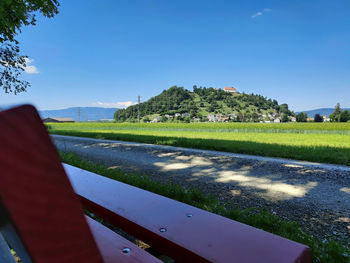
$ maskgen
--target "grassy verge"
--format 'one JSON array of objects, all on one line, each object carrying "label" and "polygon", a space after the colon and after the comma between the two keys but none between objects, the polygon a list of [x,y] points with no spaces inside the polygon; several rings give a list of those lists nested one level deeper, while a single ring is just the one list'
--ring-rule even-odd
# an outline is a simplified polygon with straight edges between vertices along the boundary
[{"label": "grassy verge", "polygon": [[[342,135],[326,134],[322,135],[306,134],[246,134],[234,134],[226,139],[225,134],[210,134],[210,136],[215,136],[219,138],[204,137],[196,138],[196,136],[204,136],[203,133],[192,133],[190,134],[183,132],[178,136],[173,135],[169,132],[162,132],[150,131],[149,134],[140,134],[126,133],[119,131],[109,132],[95,131],[91,132],[87,131],[49,129],[49,133],[54,134],[93,138],[100,139],[121,140],[154,144],[177,146],[190,148],[214,150],[221,151],[274,157],[286,158],[324,163],[329,163],[346,165],[350,166],[350,147],[348,146],[350,139],[350,135]],[[317,136],[323,137],[316,140],[318,141],[313,143]]]},{"label": "grassy verge", "polygon": [[168,197],[173,199],[226,217],[278,235],[307,245],[311,248],[312,258],[312,262],[337,263],[350,262],[349,256],[350,252],[349,248],[346,248],[334,241],[322,241],[311,236],[303,232],[300,228],[297,223],[284,220],[264,210],[259,211],[254,208],[242,210],[238,208],[233,208],[228,204],[220,204],[217,199],[204,193],[197,189],[186,190],[177,185],[169,184],[164,184],[150,179],[145,175],[140,175],[131,173],[127,173],[114,169],[110,169],[104,165],[96,164],[81,160],[80,158],[73,154],[60,153],[63,162],[107,177],[119,181]]}]

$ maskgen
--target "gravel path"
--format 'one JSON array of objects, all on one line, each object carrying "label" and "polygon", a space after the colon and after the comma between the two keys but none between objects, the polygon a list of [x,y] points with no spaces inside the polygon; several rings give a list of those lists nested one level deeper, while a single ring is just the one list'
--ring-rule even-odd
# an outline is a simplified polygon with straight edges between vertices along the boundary
[{"label": "gravel path", "polygon": [[186,188],[194,186],[216,196],[222,201],[240,205],[242,208],[253,207],[266,207],[279,216],[299,222],[305,231],[323,239],[329,237],[337,239],[346,245],[350,246],[350,167],[345,166],[321,164],[274,158],[270,158],[229,153],[135,143],[115,141],[52,135],[54,142],[59,150],[67,152],[75,152],[84,159],[105,164],[113,168],[120,168],[125,171],[144,173],[156,180],[177,183]]}]

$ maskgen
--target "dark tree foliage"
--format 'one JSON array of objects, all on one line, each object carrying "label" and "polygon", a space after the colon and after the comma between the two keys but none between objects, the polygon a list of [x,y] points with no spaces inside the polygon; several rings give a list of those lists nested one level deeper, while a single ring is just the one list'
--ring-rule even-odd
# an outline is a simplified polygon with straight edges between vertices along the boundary
[{"label": "dark tree foliage", "polygon": [[340,116],[342,112],[342,110],[339,103],[337,103],[335,107],[334,112],[329,116],[332,122],[339,122],[340,120]]},{"label": "dark tree foliage", "polygon": [[287,115],[291,115],[291,111],[289,109],[288,104],[281,104],[280,107],[280,112]]},{"label": "dark tree foliage", "polygon": [[346,122],[350,121],[350,111],[346,110],[343,110],[345,111],[341,112],[339,119],[340,122]]},{"label": "dark tree foliage", "polygon": [[21,26],[36,25],[36,19],[35,14],[39,12],[45,16],[50,18],[51,17],[58,13],[58,9],[59,4],[57,0],[0,0],[0,86],[7,94],[12,92],[15,94],[25,91],[29,87],[29,83],[18,78],[26,66],[26,56],[20,55],[19,43],[15,38],[17,34],[21,32]]},{"label": "dark tree foliage", "polygon": [[255,122],[259,122],[258,114],[255,112],[253,112],[251,116],[252,121]]},{"label": "dark tree foliage", "polygon": [[299,122],[307,122],[307,114],[303,112],[302,112],[296,115],[296,121]]},{"label": "dark tree foliage", "polygon": [[289,122],[289,119],[287,114],[285,113],[283,113],[282,116],[281,121],[284,122]]},{"label": "dark tree foliage", "polygon": [[14,94],[25,91],[29,84],[27,81],[19,80],[19,76],[24,69],[26,65],[25,61],[25,57],[19,55],[19,47],[8,42],[9,43],[1,43],[0,50],[0,87],[2,87],[6,93],[14,92]]},{"label": "dark tree foliage", "polygon": [[314,122],[323,122],[324,121],[322,116],[319,114],[315,114],[314,118]]}]

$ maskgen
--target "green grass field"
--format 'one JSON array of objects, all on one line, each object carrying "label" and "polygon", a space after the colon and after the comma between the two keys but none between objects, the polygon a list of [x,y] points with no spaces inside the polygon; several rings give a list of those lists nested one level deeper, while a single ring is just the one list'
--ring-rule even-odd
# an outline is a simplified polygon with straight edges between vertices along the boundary
[{"label": "green grass field", "polygon": [[157,123],[153,124],[149,123],[136,124],[126,123],[48,123],[50,133],[56,134],[87,137],[105,139],[131,141],[193,148],[206,149],[239,153],[286,158],[317,162],[350,165],[350,123],[296,123],[274,124],[246,123]]}]

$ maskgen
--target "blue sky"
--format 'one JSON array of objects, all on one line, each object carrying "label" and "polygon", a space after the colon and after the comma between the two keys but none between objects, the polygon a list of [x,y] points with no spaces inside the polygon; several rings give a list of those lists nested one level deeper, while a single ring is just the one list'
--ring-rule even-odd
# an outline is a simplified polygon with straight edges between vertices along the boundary
[{"label": "blue sky", "polygon": [[242,92],[260,94],[287,104],[295,111],[324,107],[333,107],[339,101],[342,107],[350,107],[350,1],[296,0],[273,1],[253,0],[146,0],[109,0],[91,1],[79,0],[69,1],[61,1],[58,15],[51,19],[38,17],[38,25],[24,28],[18,38],[21,43],[22,53],[28,55],[31,60],[31,67],[22,76],[32,84],[27,93],[16,95],[0,94],[0,105],[19,103],[32,103],[40,109],[55,109],[73,106],[124,106],[136,101],[139,94],[143,101],[174,85],[183,86],[191,90],[193,85],[218,87],[233,86]]}]

